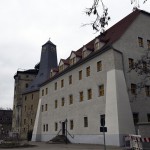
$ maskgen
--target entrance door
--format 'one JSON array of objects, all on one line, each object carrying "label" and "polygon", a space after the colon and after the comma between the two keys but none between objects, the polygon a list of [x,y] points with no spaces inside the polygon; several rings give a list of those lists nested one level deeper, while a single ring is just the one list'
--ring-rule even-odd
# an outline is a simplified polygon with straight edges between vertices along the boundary
[{"label": "entrance door", "polygon": [[62,122],[62,135],[65,135],[65,122]]}]

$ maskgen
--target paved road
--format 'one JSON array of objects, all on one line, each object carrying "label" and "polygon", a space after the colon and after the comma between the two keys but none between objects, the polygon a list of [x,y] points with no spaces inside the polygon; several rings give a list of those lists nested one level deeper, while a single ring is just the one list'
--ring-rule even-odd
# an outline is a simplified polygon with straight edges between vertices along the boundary
[{"label": "paved road", "polygon": [[[35,147],[25,148],[16,148],[18,149],[13,148],[13,150],[21,150],[19,149],[28,150],[104,150],[103,146],[101,145],[85,144],[66,144],[68,145],[64,144],[49,144],[42,142],[31,142],[30,144],[36,145]],[[122,148],[114,147],[107,146],[106,149],[107,150],[123,150]],[[0,147],[0,150],[8,150],[6,149],[1,149]]]}]

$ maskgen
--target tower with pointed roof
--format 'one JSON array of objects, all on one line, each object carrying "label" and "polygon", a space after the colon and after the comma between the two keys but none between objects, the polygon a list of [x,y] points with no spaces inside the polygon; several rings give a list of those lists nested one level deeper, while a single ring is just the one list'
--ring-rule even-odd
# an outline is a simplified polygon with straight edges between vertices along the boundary
[{"label": "tower with pointed roof", "polygon": [[19,123],[19,124],[20,134],[21,138],[25,139],[27,138],[27,134],[30,130],[30,133],[33,129],[34,122],[36,114],[37,107],[39,99],[39,94],[40,85],[44,82],[49,79],[50,75],[50,71],[51,69],[56,67],[57,65],[57,56],[56,45],[54,44],[49,40],[43,45],[42,46],[40,62],[38,65],[39,66],[39,70],[38,73],[33,81],[28,84],[29,85],[20,92],[22,93],[18,93],[21,95],[20,103],[21,103],[20,118],[19,116],[21,123]]}]

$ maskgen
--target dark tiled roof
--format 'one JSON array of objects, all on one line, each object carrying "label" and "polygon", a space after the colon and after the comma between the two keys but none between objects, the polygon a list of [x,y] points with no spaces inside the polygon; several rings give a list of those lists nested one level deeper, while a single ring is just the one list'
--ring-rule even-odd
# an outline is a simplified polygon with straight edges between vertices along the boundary
[{"label": "dark tiled roof", "polygon": [[94,49],[94,43],[95,39],[93,39],[93,40],[86,44],[85,47],[89,50],[93,51]]},{"label": "dark tiled roof", "polygon": [[61,59],[61,62],[62,60],[65,65],[69,65],[69,59],[64,60],[66,59]]},{"label": "dark tiled roof", "polygon": [[52,71],[54,72],[58,72],[59,71],[58,66],[57,68],[53,68]]},{"label": "dark tiled roof", "polygon": [[72,51],[72,53],[73,53],[78,57],[82,57],[82,51],[81,50],[79,51]]},{"label": "dark tiled roof", "polygon": [[123,34],[126,30],[132,23],[137,17],[140,13],[142,11],[138,10],[136,10],[121,20],[110,28],[100,36],[99,37],[100,41],[103,41],[108,44],[111,44],[118,40]]},{"label": "dark tiled roof", "polygon": [[19,73],[22,74],[32,74],[37,75],[39,70],[35,69],[28,69],[30,70],[20,71],[16,71],[18,72],[14,75],[14,79]]},{"label": "dark tiled roof", "polygon": [[[121,20],[106,31],[102,34],[98,36],[94,39],[89,42],[76,51],[73,51],[75,54],[79,56],[83,54],[82,53],[83,47],[85,47],[89,50],[94,51],[94,43],[96,38],[97,38],[102,42],[104,43],[104,47],[103,45],[102,49],[106,48],[110,46],[120,38],[124,33],[127,29],[140,14],[141,13],[143,13],[150,16],[150,14],[144,11],[140,10],[138,10],[138,9],[134,11]],[[69,65],[69,56],[66,60],[62,59],[61,59],[64,63],[65,64]],[[56,75],[57,76],[59,73],[56,74]],[[92,53],[94,53],[93,51]]]},{"label": "dark tiled roof", "polygon": [[54,44],[49,40],[43,45],[42,46],[42,47],[48,44],[50,44],[55,46],[55,44]]}]

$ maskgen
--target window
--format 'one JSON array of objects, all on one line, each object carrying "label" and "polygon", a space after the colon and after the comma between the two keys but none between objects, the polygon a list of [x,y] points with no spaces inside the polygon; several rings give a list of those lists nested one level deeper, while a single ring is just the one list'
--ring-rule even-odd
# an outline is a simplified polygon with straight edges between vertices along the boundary
[{"label": "window", "polygon": [[147,119],[149,123],[150,121],[150,114],[147,114]]},{"label": "window", "polygon": [[92,90],[90,89],[88,89],[88,100],[92,99]]},{"label": "window", "polygon": [[97,72],[101,71],[102,69],[102,62],[100,61],[98,62],[97,63]]},{"label": "window", "polygon": [[143,43],[143,38],[139,37],[138,38],[139,47],[143,47],[144,46]]},{"label": "window", "polygon": [[88,117],[84,117],[84,127],[88,127]]},{"label": "window", "polygon": [[57,81],[55,84],[55,90],[57,90]]},{"label": "window", "polygon": [[83,58],[86,57],[86,50],[85,50],[83,51],[82,52]]},{"label": "window", "polygon": [[82,80],[82,71],[83,70],[79,71],[79,80]]},{"label": "window", "polygon": [[58,124],[59,123],[55,122],[55,131],[59,130],[58,129]]},{"label": "window", "polygon": [[45,133],[45,123],[43,126],[43,130]]},{"label": "window", "polygon": [[99,96],[104,96],[104,85],[100,85],[99,88]]},{"label": "window", "polygon": [[147,70],[147,62],[143,62],[143,70],[146,74]]},{"label": "window", "polygon": [[75,64],[75,57],[74,56],[71,60],[70,58],[70,63],[71,65]]},{"label": "window", "polygon": [[50,78],[53,76],[53,72],[51,70],[50,74]]},{"label": "window", "polygon": [[48,124],[46,124],[46,131],[48,131]]},{"label": "window", "polygon": [[150,96],[150,86],[146,85],[145,88],[145,90],[146,96]]},{"label": "window", "polygon": [[44,110],[44,106],[43,104],[41,110],[42,108],[42,113]]},{"label": "window", "polygon": [[27,100],[27,96],[25,96],[25,102]]},{"label": "window", "polygon": [[42,91],[42,96],[44,96],[44,88]]},{"label": "window", "polygon": [[86,68],[86,75],[87,77],[90,76],[90,66]]},{"label": "window", "polygon": [[24,126],[26,123],[26,119],[24,119]]},{"label": "window", "polygon": [[80,94],[80,102],[83,101],[83,91],[82,91],[78,94]]},{"label": "window", "polygon": [[64,87],[64,80],[62,78],[61,83],[61,88]]},{"label": "window", "polygon": [[150,48],[150,40],[147,40],[147,46],[149,50]]},{"label": "window", "polygon": [[65,100],[66,99],[62,98],[61,105],[62,106],[64,106]]},{"label": "window", "polygon": [[69,78],[69,84],[72,84],[72,75],[70,75]]},{"label": "window", "polygon": [[46,96],[48,93],[48,88],[46,88]]},{"label": "window", "polygon": [[49,110],[48,109],[48,105],[46,103],[45,105],[45,111]]},{"label": "window", "polygon": [[95,44],[95,50],[98,50],[100,48],[100,44],[101,43],[97,42]]},{"label": "window", "polygon": [[58,106],[58,102],[59,101],[55,100],[55,108],[59,107]]},{"label": "window", "polygon": [[139,117],[138,113],[133,113],[133,118],[134,124],[137,124],[139,121]]},{"label": "window", "polygon": [[31,121],[31,126],[33,124],[33,120],[31,118],[30,123]]},{"label": "window", "polygon": [[73,130],[74,124],[73,125],[73,120],[70,120],[70,130]]},{"label": "window", "polygon": [[135,95],[136,93],[136,84],[131,84],[131,93]]},{"label": "window", "polygon": [[73,95],[69,95],[69,105],[73,104]]},{"label": "window", "polygon": [[64,67],[64,65],[60,65],[62,66],[59,66],[59,70],[60,72],[63,71]]},{"label": "window", "polygon": [[34,96],[32,93],[32,100]]},{"label": "window", "polygon": [[129,64],[129,68],[132,69],[134,66],[134,59],[130,58],[128,60]]},{"label": "window", "polygon": [[33,105],[31,105],[31,110],[33,110]]},{"label": "window", "polygon": [[25,85],[26,89],[28,87],[28,83],[26,83]]}]

